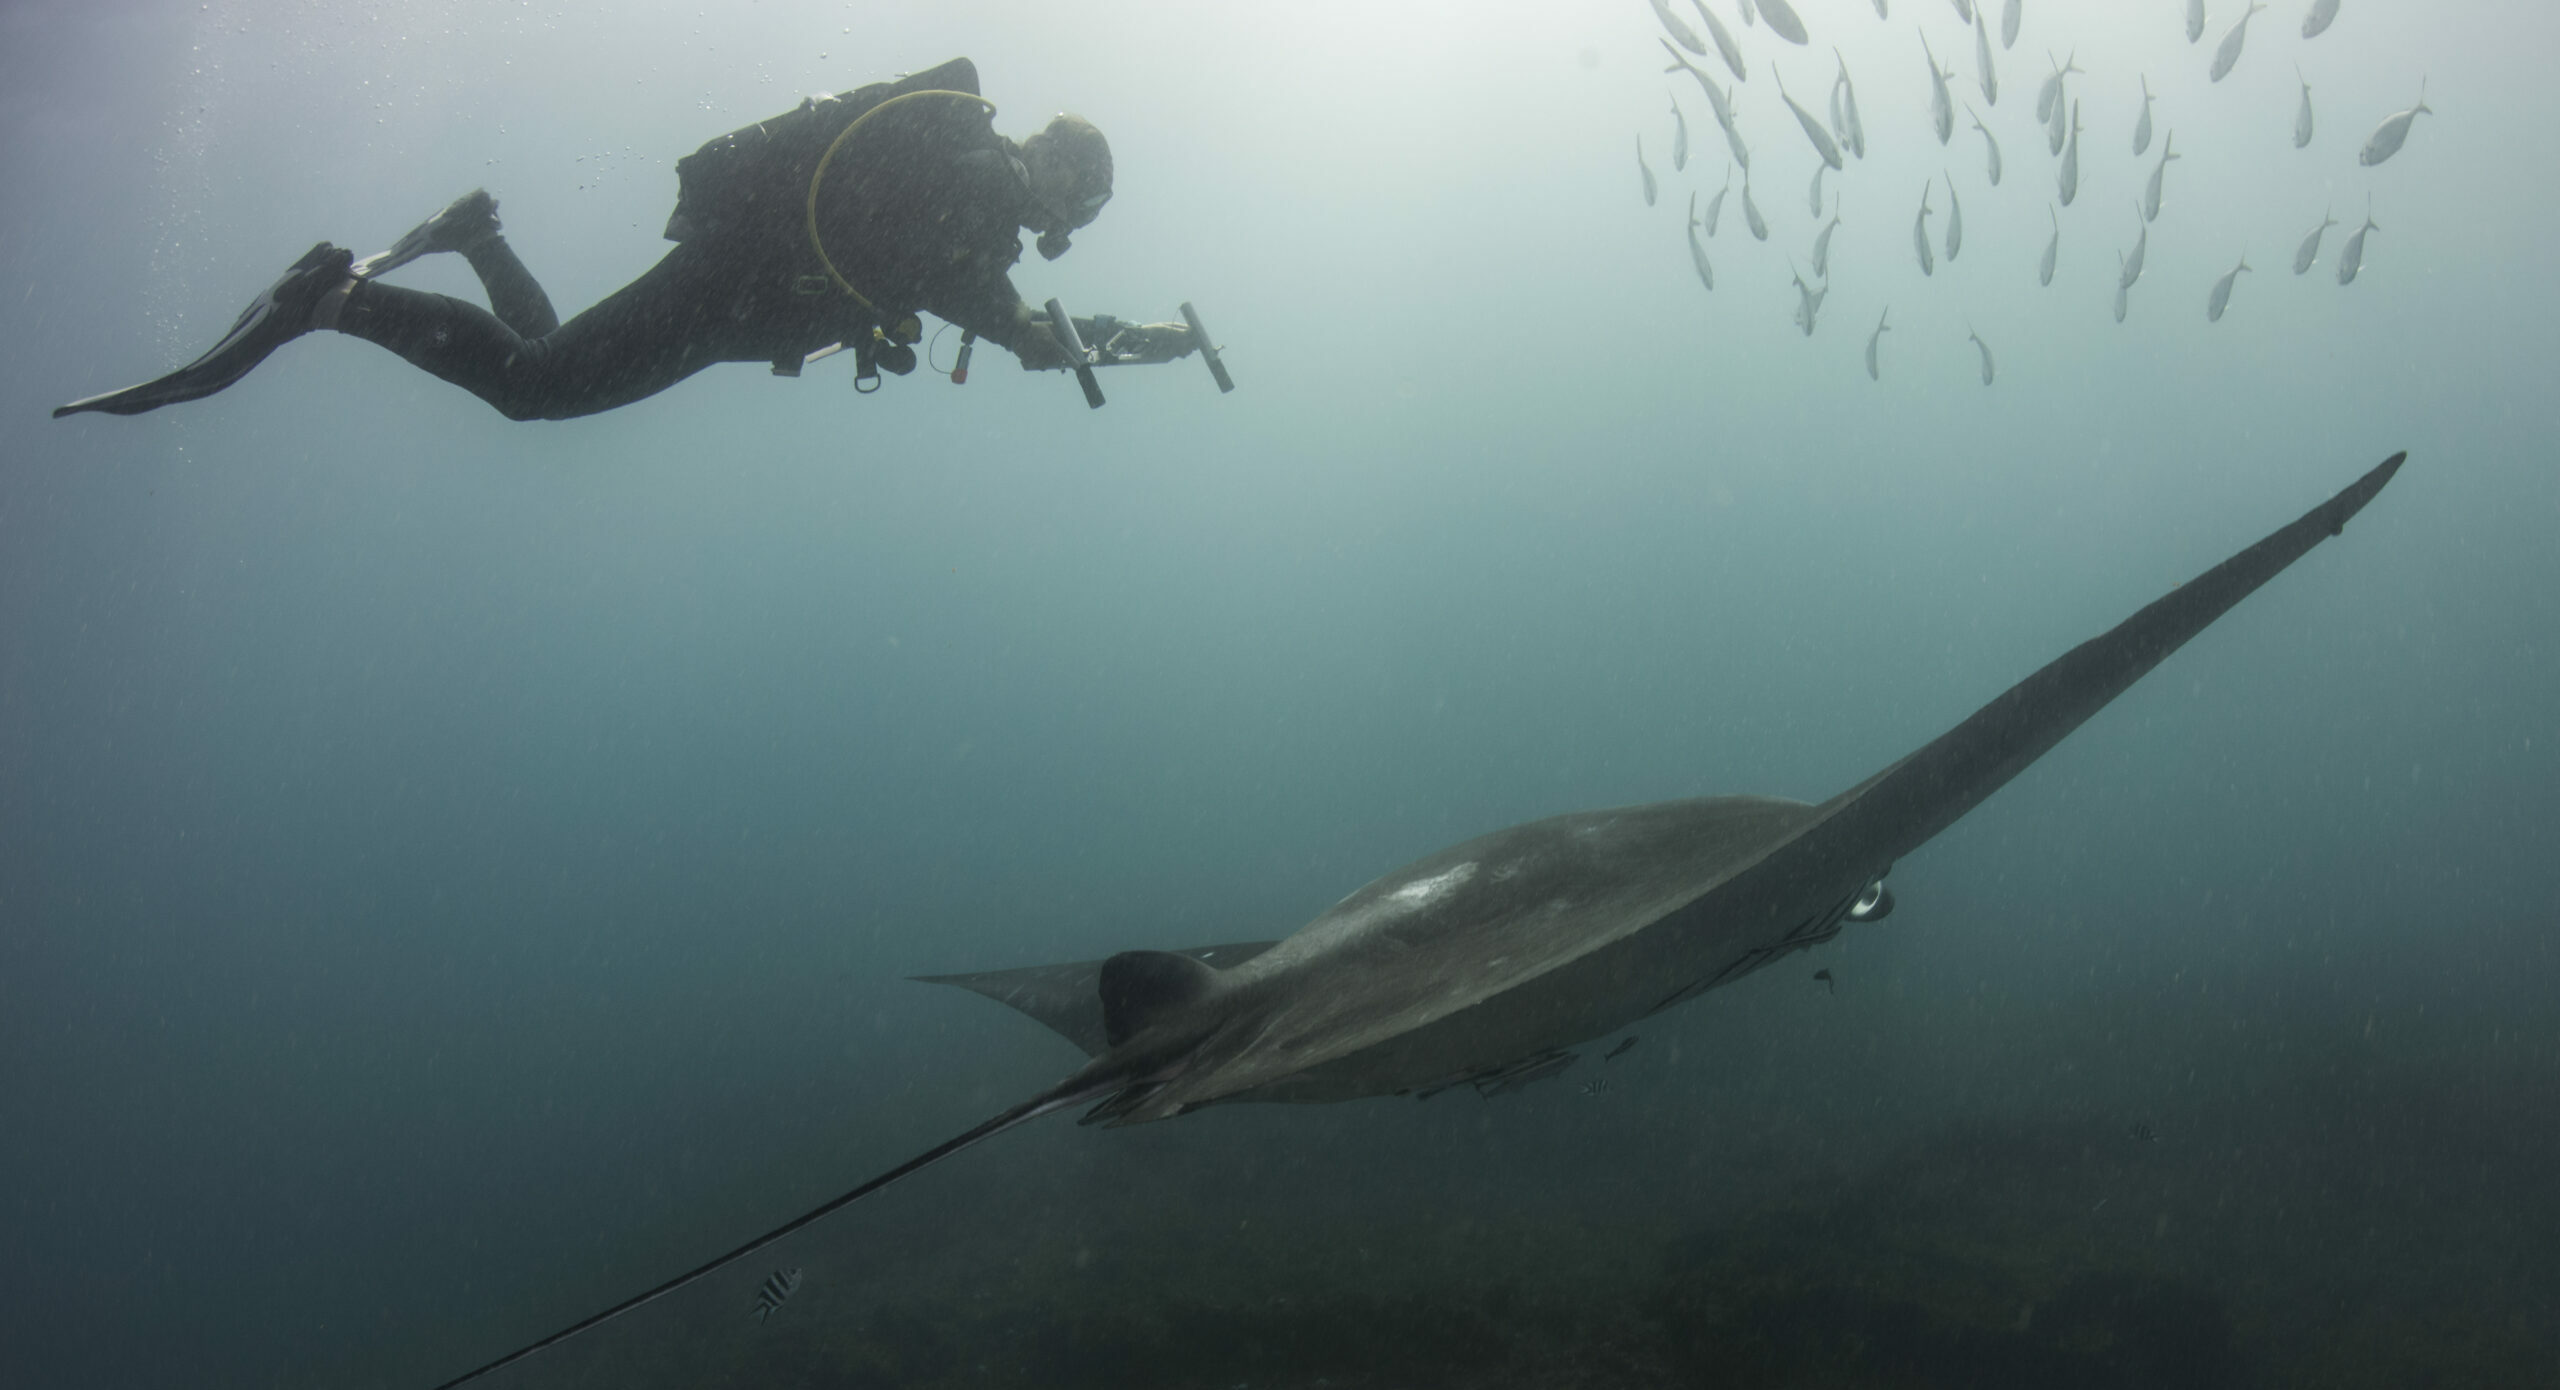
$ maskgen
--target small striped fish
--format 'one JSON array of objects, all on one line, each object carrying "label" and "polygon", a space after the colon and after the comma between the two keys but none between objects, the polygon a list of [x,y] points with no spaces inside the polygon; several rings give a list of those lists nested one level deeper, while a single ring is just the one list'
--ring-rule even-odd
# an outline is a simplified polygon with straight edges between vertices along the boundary
[{"label": "small striped fish", "polygon": [[775,1271],[761,1286],[751,1311],[760,1322],[766,1319],[794,1294],[802,1282],[802,1272],[797,1267]]}]

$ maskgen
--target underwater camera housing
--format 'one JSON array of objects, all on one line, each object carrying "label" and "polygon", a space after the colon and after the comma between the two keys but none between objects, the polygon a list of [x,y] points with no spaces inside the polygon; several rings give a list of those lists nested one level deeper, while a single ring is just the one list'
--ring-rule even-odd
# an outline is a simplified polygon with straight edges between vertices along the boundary
[{"label": "underwater camera housing", "polygon": [[[1154,364],[1172,361],[1199,351],[1222,395],[1235,387],[1194,306],[1188,300],[1179,305],[1182,323],[1133,324],[1105,314],[1080,319],[1069,315],[1054,297],[1045,304],[1050,330],[1071,361],[1066,370],[1074,371],[1089,408],[1098,408],[1106,402],[1092,371],[1098,367]],[[954,379],[965,379],[966,347]]]}]

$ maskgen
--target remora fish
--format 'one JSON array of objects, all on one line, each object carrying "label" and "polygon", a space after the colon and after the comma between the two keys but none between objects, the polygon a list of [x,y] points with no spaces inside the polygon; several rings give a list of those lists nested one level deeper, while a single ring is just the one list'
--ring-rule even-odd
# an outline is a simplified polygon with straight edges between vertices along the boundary
[{"label": "remora fish", "polygon": [[1690,202],[1690,213],[1686,234],[1693,265],[1705,289],[1712,292],[1714,285],[1712,268],[1705,251],[1697,236],[1697,229],[1701,224],[1696,213],[1696,198],[1693,190]]},{"label": "remora fish", "polygon": [[1952,133],[1952,104],[1946,83],[1952,70],[1942,69],[1936,62],[1923,30],[1920,35],[1924,48],[1924,56],[1929,66],[1931,86],[1931,117],[1939,140],[1942,146],[1950,141]]},{"label": "remora fish", "polygon": [[2058,260],[2058,217],[2049,204],[2049,219],[2052,223],[2052,232],[2041,259],[2039,269],[2039,286],[2050,287]]},{"label": "remora fish", "polygon": [[1817,217],[1821,216],[1823,205],[1822,188],[1823,178],[1829,166],[1817,164],[1808,192],[1809,215]]},{"label": "remora fish", "polygon": [[2360,164],[2368,167],[2377,165],[2389,159],[2401,149],[2416,115],[2433,113],[2424,100],[2425,83],[2422,76],[2420,99],[2414,107],[2388,116],[2372,133],[2359,155]]},{"label": "remora fish", "polygon": [[1978,82],[1987,104],[1996,106],[1998,86],[1989,37],[1989,19],[1987,14],[1978,9],[1973,27],[1975,42],[1978,74]]},{"label": "remora fish", "polygon": [[2353,283],[2359,274],[2367,231],[2381,229],[2370,219],[2370,208],[2362,226],[2352,235],[2343,250],[2338,264],[2337,281],[2342,286]]},{"label": "remora fish", "polygon": [[1704,228],[1710,237],[1716,235],[1721,206],[1731,187],[1733,165],[1729,163],[1727,178],[1724,185],[1710,202],[1703,221]]},{"label": "remora fish", "polygon": [[1744,202],[1743,206],[1748,228],[1756,240],[1765,242],[1768,236],[1766,224],[1752,197],[1749,168],[1745,165],[1742,191]]},{"label": "remora fish", "polygon": [[2132,152],[2137,156],[2146,152],[2152,133],[2152,108],[2154,97],[2147,89],[2147,74],[2140,78],[2142,94],[2142,105],[2133,136]]},{"label": "remora fish", "polygon": [[2316,261],[2326,230],[2337,224],[2332,214],[2333,209],[2324,209],[2324,221],[2300,243],[2293,261],[2293,272],[2298,276],[2305,274]]},{"label": "remora fish", "polygon": [[1995,369],[1992,354],[1987,344],[1969,326],[1968,337],[1979,349],[1981,381],[1984,386],[1990,386],[1995,378]]},{"label": "remora fish", "polygon": [[1995,138],[1978,116],[1968,104],[1967,113],[1974,126],[1986,139],[1988,166],[1988,181],[1994,188],[2000,184],[2003,170],[2001,154]]},{"label": "remora fish", "polygon": [[1832,235],[1841,222],[1838,212],[1838,199],[1834,199],[1834,216],[1818,235],[1812,250],[1811,264],[1818,278],[1828,279],[1828,254]]},{"label": "remora fish", "polygon": [[1672,39],[1691,52],[1704,56],[1708,51],[1696,35],[1671,9],[1667,0],[1649,0],[1660,23]]},{"label": "remora fish", "polygon": [[2301,96],[2294,128],[2294,146],[2298,149],[2307,147],[2314,135],[2314,115],[2311,100],[2311,88],[2297,65],[2297,75],[2301,85]]},{"label": "remora fish", "polygon": [[[1821,121],[1793,100],[1784,87],[1782,74],[1777,73],[1773,63],[1772,71],[1782,98],[1826,166],[1833,170],[1840,170],[1843,166],[1839,148]],[[1773,29],[1775,11],[1771,11]]]},{"label": "remora fish", "polygon": [[1845,62],[1835,47],[1835,56],[1840,63],[1837,87],[1841,94],[1842,113],[1846,121],[1848,146],[1856,156],[1863,159],[1866,149],[1861,122],[1854,93],[1854,86],[1846,69]]},{"label": "remora fish", "polygon": [[2040,87],[2036,110],[2039,122],[2054,122],[2057,106],[2062,98],[2066,74],[2083,71],[2076,68],[2076,48],[2061,65],[2056,66]]},{"label": "remora fish", "polygon": [[1809,36],[1803,23],[1793,10],[1788,0],[1759,0],[1760,15],[1772,30],[1786,41],[1801,46],[1808,44]]},{"label": "remora fish", "polygon": [[2071,134],[2059,174],[2058,185],[2061,204],[2069,206],[2076,197],[2079,175],[2079,135],[2082,129],[2077,99],[2071,103]]},{"label": "remora fish", "polygon": [[2218,82],[2232,70],[2242,53],[2249,18],[2265,7],[2262,0],[2253,0],[2243,16],[2226,35],[2218,47],[2209,75],[2212,81]]},{"label": "remora fish", "polygon": [[1878,344],[1882,333],[1888,330],[1889,306],[1880,315],[1879,322],[1865,347],[1864,360],[1867,373],[1872,380],[1880,380],[1878,361]]},{"label": "remora fish", "polygon": [[2003,11],[2001,30],[2002,48],[2006,50],[2013,49],[2021,27],[2021,0],[2006,0]]},{"label": "remora fish", "polygon": [[1923,276],[1934,275],[1934,255],[1929,235],[1926,230],[1926,220],[1932,210],[1929,200],[1934,184],[1924,184],[1924,200],[1913,227],[1913,238]]},{"label": "remora fish", "polygon": [[436,1387],[450,1390],[649,1303],[965,1149],[1040,1117],[1089,1105],[1085,1120],[1117,1127],[1170,1119],[1218,1102],[1324,1102],[1429,1091],[1518,1072],[1891,912],[1888,872],[1993,794],[2185,643],[2361,513],[2406,460],[2397,452],[2341,492],[2044,667],[1912,754],[1819,805],[1766,796],[1705,798],[1571,814],[1509,827],[1439,851],[1363,886],[1284,940],[1168,951],[1128,950],[1107,959],[927,978],[996,999],[1054,1030],[1090,1059],[1065,1079],[727,1252]]},{"label": "remora fish", "polygon": [[2187,0],[2185,19],[2186,36],[2191,44],[2200,40],[2205,25],[2205,10],[2203,0]]},{"label": "remora fish", "polygon": [[2244,255],[2238,265],[2216,282],[2209,296],[2207,311],[2209,322],[2218,322],[2226,308],[2237,274],[2251,270]]},{"label": "remora fish", "polygon": [[2315,37],[2326,30],[2333,21],[2337,13],[2339,0],[2314,0],[2303,22],[2301,34],[2304,39]]},{"label": "remora fish", "polygon": [[1658,187],[1656,177],[1644,160],[1641,150],[1641,134],[1636,137],[1636,154],[1642,179],[1642,188],[1646,206],[1654,206],[1657,200]]},{"label": "remora fish", "polygon": [[2163,153],[2148,179],[2142,203],[2142,211],[2145,221],[2156,220],[2161,206],[2163,181],[2166,163],[2179,157],[2174,152],[2174,130],[2170,130],[2163,141]]},{"label": "remora fish", "polygon": [[1949,188],[1951,201],[1946,232],[1946,259],[1950,263],[1957,259],[1961,249],[1963,224],[1960,203],[1950,175],[1946,175],[1946,180]]},{"label": "remora fish", "polygon": [[1747,80],[1743,56],[1730,33],[1708,7],[1705,0],[1692,0],[1694,7],[1704,23],[1720,57],[1725,61],[1737,82]]}]

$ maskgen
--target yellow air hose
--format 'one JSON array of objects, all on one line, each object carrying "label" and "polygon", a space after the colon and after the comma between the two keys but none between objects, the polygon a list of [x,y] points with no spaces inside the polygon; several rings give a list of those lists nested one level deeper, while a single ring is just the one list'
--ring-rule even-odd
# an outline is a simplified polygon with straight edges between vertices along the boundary
[{"label": "yellow air hose", "polygon": [[821,180],[834,156],[870,120],[881,112],[903,103],[923,98],[953,98],[979,103],[991,114],[997,109],[992,102],[974,93],[943,89],[928,89],[901,94],[878,103],[853,120],[828,146],[812,174],[806,205],[806,227],[810,243],[828,276],[835,285],[877,315],[883,312],[847,280],[834,264],[824,248],[818,223],[818,203]]}]

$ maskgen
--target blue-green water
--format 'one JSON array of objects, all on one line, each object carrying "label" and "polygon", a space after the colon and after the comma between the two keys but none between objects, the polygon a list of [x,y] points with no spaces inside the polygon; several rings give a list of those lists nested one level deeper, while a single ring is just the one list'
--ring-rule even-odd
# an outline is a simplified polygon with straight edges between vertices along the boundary
[{"label": "blue-green water", "polygon": [[[2536,6],[2355,1],[2309,42],[2294,0],[2258,15],[2236,72],[2205,80],[2230,4],[2188,46],[2176,8],[2034,0],[1984,109],[1967,37],[1940,0],[1801,0],[1812,50],[1747,27],[1740,116],[1771,241],[1752,242],[1730,198],[1699,289],[1680,225],[1726,157],[1694,82],[1666,78],[1646,5],[1011,7],[181,4],[0,9],[0,886],[0,1384],[430,1385],[660,1279],[1034,1092],[1077,1059],[1029,1021],[905,977],[1286,933],[1371,876],[1465,836],[1563,810],[1730,791],[1825,797],[1938,733],[2018,677],[2406,447],[2412,462],[2372,509],[1896,873],[1897,915],[1649,1023],[1605,1091],[1215,1111],[1135,1131],[1032,1127],[905,1183],[748,1264],[506,1373],[505,1384],[1365,1384],[2550,1383],[2560,1362],[2560,971],[2549,877],[2560,820],[2560,484],[2553,475],[2550,14]],[[1028,297],[1149,319],[1196,300],[1241,384],[1221,398],[1195,362],[1107,375],[1104,411],[985,352],[965,389],[921,373],[857,400],[838,361],[791,382],[732,365],[606,417],[521,426],[362,342],[315,335],[219,398],[133,420],[43,412],[190,357],[312,240],[374,249],[459,191],[487,184],[518,250],[569,314],[653,262],[680,154],[796,101],[968,53],[1011,135],[1073,108],[1111,136],[1119,193],[1066,259],[1016,272]],[[1770,81],[1819,111],[1841,47],[1871,146],[1840,175],[1830,297],[1810,339],[1790,326],[1814,157]],[[2032,116],[2047,53],[2078,52],[2084,169],[2051,288],[2036,285],[2056,170]],[[2150,161],[2129,151],[2143,73],[2179,152],[2123,326],[2108,307]],[[1924,182],[1951,175],[1965,209],[1962,255],[1922,279],[1909,238]],[[1964,112],[1937,146],[1916,25],[2004,147],[1996,190]],[[2377,169],[2355,150],[2424,81],[2432,115]],[[745,1315],[757,1281],[787,1262],[810,1279],[765,1327]],[[2332,270],[2369,197],[2378,224],[2352,287]],[[2328,206],[2342,219],[2307,277],[2290,255]],[[2243,253],[2255,268],[2211,325],[2205,293]],[[472,294],[460,265],[421,263],[402,282]],[[1691,125],[1689,168],[1669,169],[1671,92]],[[2320,127],[2293,149],[2299,62]],[[1630,149],[1639,132],[1663,193],[1648,209]],[[1888,304],[1877,383],[1860,352]]]}]

